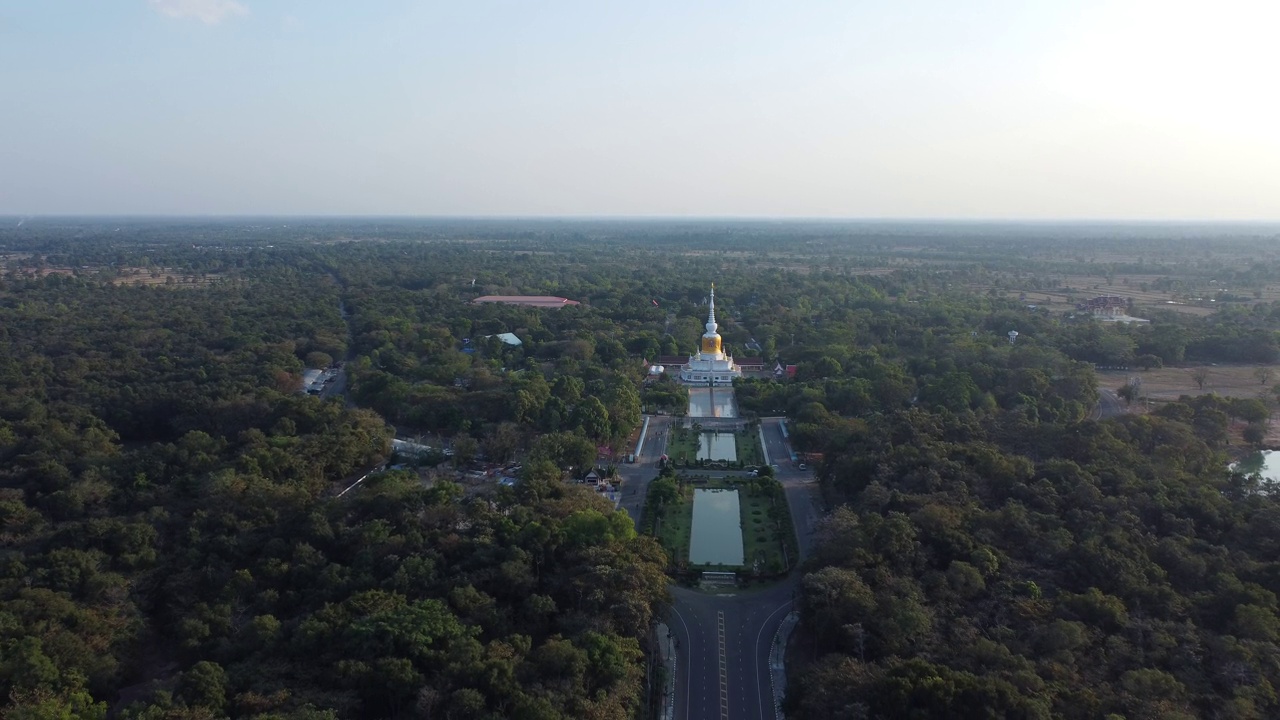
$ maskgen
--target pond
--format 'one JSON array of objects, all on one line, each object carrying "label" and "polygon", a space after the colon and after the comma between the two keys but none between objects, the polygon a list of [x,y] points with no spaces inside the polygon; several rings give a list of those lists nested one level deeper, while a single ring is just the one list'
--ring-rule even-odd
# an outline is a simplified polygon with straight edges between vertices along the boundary
[{"label": "pond", "polygon": [[737,461],[736,440],[733,432],[704,432],[702,435],[697,456],[698,460],[712,460]]},{"label": "pond", "polygon": [[1280,451],[1264,451],[1251,454],[1232,465],[1232,469],[1248,474],[1259,474],[1265,483],[1280,483]]},{"label": "pond", "polygon": [[688,417],[693,418],[709,417],[724,418],[738,418],[738,413],[733,389],[729,388],[690,387],[689,392],[689,400]]},{"label": "pond", "polygon": [[739,491],[726,489],[695,489],[692,513],[692,523],[689,552],[690,565],[708,564],[741,566],[744,561],[744,550],[741,524]]}]

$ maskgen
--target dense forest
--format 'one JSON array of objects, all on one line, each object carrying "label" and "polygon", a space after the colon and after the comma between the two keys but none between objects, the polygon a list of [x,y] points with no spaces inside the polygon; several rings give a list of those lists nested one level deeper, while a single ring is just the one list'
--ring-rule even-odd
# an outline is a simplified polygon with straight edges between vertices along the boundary
[{"label": "dense forest", "polygon": [[[983,343],[962,335],[911,352],[891,380],[863,355],[820,357],[790,385],[747,386],[744,396],[770,410],[787,410],[800,446],[823,457],[819,473],[833,512],[821,522],[800,594],[805,639],[798,652],[813,664],[796,678],[788,703],[796,716],[806,718],[950,717],[955,718],[1266,718],[1280,712],[1275,686],[1280,682],[1280,567],[1275,550],[1280,506],[1269,484],[1229,470],[1230,424],[1256,410],[1262,423],[1271,412],[1264,401],[1201,395],[1163,404],[1152,413],[1095,422],[1086,411],[1097,391],[1090,366],[1071,359],[1082,347],[1063,340],[1081,333],[1045,326],[1039,339],[1061,347]],[[1273,342],[1276,324],[1262,320],[1255,325]],[[1222,324],[1211,320],[1195,331],[1215,333]],[[1108,329],[1114,340],[1132,334]]]},{"label": "dense forest", "polygon": [[[204,270],[222,278],[199,286],[120,287],[101,271],[33,277],[12,271],[0,283],[0,685],[5,718],[104,717],[110,708],[126,718],[523,717],[630,718],[642,702],[647,630],[666,593],[661,550],[595,494],[562,482],[554,463],[591,462],[596,449],[576,428],[602,438],[614,434],[610,416],[541,438],[518,486],[475,498],[445,479],[426,486],[408,472],[377,473],[342,500],[334,492],[388,458],[393,429],[375,412],[298,393],[304,360],[369,349],[354,365],[359,398],[368,392],[365,366],[392,363],[373,326],[400,320],[374,315],[400,298],[345,294],[329,267],[355,262],[296,247],[212,263]],[[634,369],[564,366],[542,372],[537,364],[512,385],[546,401],[554,387],[570,409],[603,398],[638,417]],[[88,244],[81,260],[188,262],[185,272],[195,276],[208,253],[165,246],[120,252]],[[452,346],[477,397],[494,358],[463,355]],[[356,310],[353,349],[340,311],[343,299]],[[479,440],[495,429],[473,412],[472,429]],[[539,425],[516,426],[516,452]]]},{"label": "dense forest", "polygon": [[[1098,261],[1118,244],[1090,226],[1063,230],[766,224],[365,221],[179,224],[160,220],[105,224],[49,220],[0,231],[0,691],[4,718],[290,718],[637,718],[649,703],[650,623],[664,613],[666,557],[598,494],[562,480],[622,453],[646,410],[680,411],[684,388],[646,380],[646,362],[695,348],[712,279],[727,350],[795,367],[793,379],[741,381],[737,401],[748,415],[786,415],[797,450],[814,453],[829,509],[801,583],[789,709],[796,717],[1263,718],[1280,714],[1279,504],[1264,483],[1228,470],[1235,419],[1265,424],[1269,410],[1206,394],[1115,419],[1095,419],[1100,387],[1094,367],[1276,362],[1280,357],[1280,302],[1254,296],[1279,281],[1273,237],[1220,237],[1216,254],[1184,231],[1124,236],[1126,256]],[[1201,316],[1163,311],[1131,327],[1046,311],[991,288],[1022,278],[1140,271],[1188,285],[1228,281],[1250,297]],[[519,466],[520,483],[481,493],[448,478],[385,468],[395,434],[438,437],[459,473],[476,461]],[[326,400],[300,392],[303,369],[343,361],[349,391]],[[554,310],[470,303],[479,294],[559,294],[583,304]]]},{"label": "dense forest", "polygon": [[821,525],[811,571],[803,580],[801,599],[812,644],[807,650],[822,657],[792,698],[800,717],[966,717],[1083,718],[1268,717],[1276,714],[1280,627],[1277,614],[1276,500],[1252,478],[1229,473],[1217,439],[1227,416],[1211,403],[1177,403],[1154,415],[1100,422],[1030,422],[1025,415],[901,411],[874,425],[862,424],[828,446],[822,478],[841,505]]}]

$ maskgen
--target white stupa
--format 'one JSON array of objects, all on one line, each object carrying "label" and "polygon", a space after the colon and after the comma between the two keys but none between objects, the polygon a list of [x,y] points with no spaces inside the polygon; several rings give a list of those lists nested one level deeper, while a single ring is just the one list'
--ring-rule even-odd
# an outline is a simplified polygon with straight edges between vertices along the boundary
[{"label": "white stupa", "polygon": [[705,332],[701,340],[701,350],[690,358],[681,368],[679,376],[682,382],[695,385],[730,385],[735,378],[741,377],[742,373],[732,358],[723,352],[721,336],[717,332],[718,326],[715,319],[714,294],[714,282],[711,287],[709,314]]}]

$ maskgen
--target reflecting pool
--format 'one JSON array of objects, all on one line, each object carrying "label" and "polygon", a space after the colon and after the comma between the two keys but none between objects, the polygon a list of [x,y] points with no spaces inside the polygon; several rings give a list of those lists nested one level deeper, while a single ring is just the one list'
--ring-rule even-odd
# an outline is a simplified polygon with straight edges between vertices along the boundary
[{"label": "reflecting pool", "polygon": [[737,490],[721,489],[695,489],[692,513],[692,523],[689,554],[690,564],[694,566],[706,563],[717,565],[742,565],[744,561],[744,549],[742,537],[739,494]]},{"label": "reflecting pool", "polygon": [[704,432],[702,435],[697,456],[698,460],[712,460],[737,461],[735,434],[731,432]]},{"label": "reflecting pool", "polygon": [[733,389],[728,387],[709,388],[705,387],[690,387],[689,392],[689,398],[688,417],[693,418],[711,417],[722,418],[738,418],[738,412]]}]

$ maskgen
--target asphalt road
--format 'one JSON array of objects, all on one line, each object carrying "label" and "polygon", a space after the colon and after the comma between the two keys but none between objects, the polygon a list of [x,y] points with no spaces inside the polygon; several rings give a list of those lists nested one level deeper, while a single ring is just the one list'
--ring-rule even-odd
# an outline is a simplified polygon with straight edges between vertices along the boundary
[{"label": "asphalt road", "polygon": [[678,641],[675,716],[676,720],[727,719],[773,720],[775,716],[768,664],[769,651],[778,627],[792,606],[792,583],[784,582],[765,590],[727,595],[715,595],[679,587],[672,588],[673,600],[669,624]]},{"label": "asphalt road", "polygon": [[619,466],[619,474],[622,480],[620,507],[628,513],[635,524],[639,525],[649,483],[657,476],[659,459],[666,451],[670,425],[673,420],[671,416],[651,416],[644,444],[634,464],[623,464]]},{"label": "asphalt road", "polygon": [[336,374],[333,382],[325,384],[320,394],[320,397],[326,399],[334,397],[341,397],[345,399],[347,388],[347,376],[345,366],[338,370]]},{"label": "asphalt road", "polygon": [[1113,391],[1099,388],[1099,392],[1098,403],[1091,415],[1091,419],[1104,419],[1118,416],[1124,413],[1124,408],[1121,402]]},{"label": "asphalt road", "polygon": [[[667,623],[677,642],[675,720],[771,720],[776,717],[768,661],[770,649],[779,626],[793,606],[793,597],[801,577],[797,570],[785,579],[764,589],[728,589],[721,595],[672,586],[673,603]],[[762,420],[764,439],[772,463],[778,466],[777,477],[784,485],[802,557],[809,552],[814,525],[821,513],[817,483],[809,471],[801,471],[790,461],[790,451],[776,418]],[[648,484],[657,473],[656,460],[664,453],[672,417],[653,417],[637,464],[623,467],[624,484],[622,507],[638,522]],[[793,568],[799,559],[792,559]]]}]

